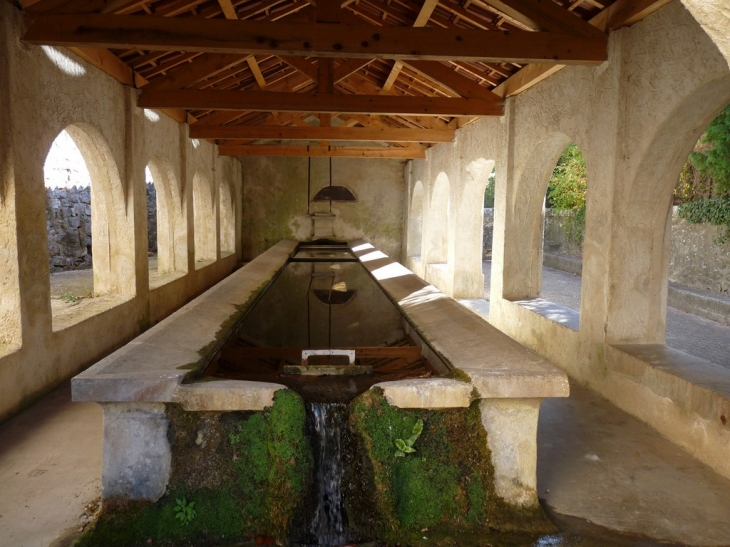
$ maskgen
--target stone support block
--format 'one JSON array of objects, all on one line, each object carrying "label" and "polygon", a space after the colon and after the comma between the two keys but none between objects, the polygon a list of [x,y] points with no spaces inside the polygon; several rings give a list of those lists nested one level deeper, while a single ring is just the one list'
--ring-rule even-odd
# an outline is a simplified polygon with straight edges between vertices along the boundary
[{"label": "stone support block", "polygon": [[496,493],[508,503],[521,506],[535,506],[538,502],[536,487],[537,429],[539,410],[542,399],[483,399],[480,404],[482,423],[486,431],[495,475],[494,481]]},{"label": "stone support block", "polygon": [[102,474],[102,498],[107,499],[119,496],[124,496],[130,499],[144,499],[156,501],[164,494],[169,480],[171,468],[171,451],[167,436],[168,422],[165,416],[165,405],[158,403],[107,403],[102,405],[104,413],[103,463]]}]

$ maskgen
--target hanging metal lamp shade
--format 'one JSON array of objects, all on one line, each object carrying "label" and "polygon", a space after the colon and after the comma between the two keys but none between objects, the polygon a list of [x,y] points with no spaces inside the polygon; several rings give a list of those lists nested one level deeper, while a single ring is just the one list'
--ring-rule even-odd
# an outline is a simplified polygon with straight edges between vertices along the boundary
[{"label": "hanging metal lamp shade", "polygon": [[329,161],[329,185],[319,190],[314,197],[312,201],[317,202],[325,201],[348,202],[355,202],[358,200],[351,190],[344,186],[332,185],[332,159],[330,156]]}]

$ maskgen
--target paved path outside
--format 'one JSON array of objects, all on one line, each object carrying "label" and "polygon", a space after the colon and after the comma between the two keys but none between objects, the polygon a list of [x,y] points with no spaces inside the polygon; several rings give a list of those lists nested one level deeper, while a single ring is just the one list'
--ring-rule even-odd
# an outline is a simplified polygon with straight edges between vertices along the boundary
[{"label": "paved path outside", "polygon": [[[668,306],[666,326],[666,344],[671,347],[723,366],[730,369],[730,327]],[[579,310],[580,306],[581,277],[576,275],[543,266],[542,290],[541,297],[574,310]],[[491,276],[491,261],[485,261],[482,266],[485,277],[485,298],[489,300],[489,292]]]}]

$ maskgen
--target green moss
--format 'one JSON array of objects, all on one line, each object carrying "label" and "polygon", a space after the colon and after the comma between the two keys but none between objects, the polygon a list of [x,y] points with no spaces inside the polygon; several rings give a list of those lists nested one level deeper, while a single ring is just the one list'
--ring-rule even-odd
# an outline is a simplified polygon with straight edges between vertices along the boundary
[{"label": "green moss", "polygon": [[[402,545],[411,545],[410,541],[424,536],[420,531],[438,529],[445,540],[430,545],[450,545],[451,538],[464,534],[482,534],[490,530],[533,532],[553,532],[554,528],[538,506],[524,509],[513,508],[498,497],[494,490],[494,474],[487,442],[487,434],[482,426],[478,400],[466,409],[430,410],[405,410],[389,406],[381,390],[373,389],[358,397],[352,404],[350,426],[361,443],[372,474],[369,494],[378,508],[379,520],[378,538]],[[424,422],[423,432],[414,445],[416,452],[400,458],[395,456],[395,439],[408,437],[413,426],[419,418]]]},{"label": "green moss", "polygon": [[[172,451],[172,471],[167,493],[156,503],[125,503],[121,500],[106,502],[101,516],[93,528],[82,537],[78,545],[84,547],[101,546],[105,547],[146,545],[149,538],[156,546],[206,546],[245,540],[259,534],[272,535],[282,542],[288,537],[295,517],[303,504],[311,476],[312,456],[306,432],[306,415],[303,401],[295,392],[281,389],[275,393],[273,406],[262,412],[185,412],[175,405],[168,405],[167,414],[170,425],[168,436]],[[183,497],[195,504],[196,517],[188,524],[183,525],[175,516],[176,499]]]}]

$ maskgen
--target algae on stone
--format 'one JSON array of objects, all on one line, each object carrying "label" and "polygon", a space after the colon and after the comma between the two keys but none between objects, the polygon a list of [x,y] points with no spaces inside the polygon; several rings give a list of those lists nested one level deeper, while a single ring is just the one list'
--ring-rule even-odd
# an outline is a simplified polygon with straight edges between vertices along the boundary
[{"label": "algae on stone", "polygon": [[[193,545],[197,546],[216,545],[249,539],[257,535],[273,536],[280,541],[286,540],[308,492],[313,460],[306,432],[306,415],[303,399],[291,390],[278,390],[274,397],[274,405],[262,412],[184,412],[176,405],[168,405],[167,415],[170,425],[168,436],[172,451],[172,473],[166,494],[157,503],[105,500],[102,514],[94,527],[79,540],[78,547],[130,547],[146,545],[150,538],[154,545],[172,546]],[[184,497],[195,504],[196,516],[189,524],[181,524],[174,514],[175,499]]]},{"label": "algae on stone", "polygon": [[[438,536],[444,538],[497,531],[542,533],[555,531],[540,507],[512,507],[497,496],[494,490],[494,473],[487,441],[487,433],[482,426],[478,400],[468,408],[440,410],[400,409],[389,405],[381,390],[374,388],[359,397],[351,404],[350,427],[359,444],[366,462],[360,465],[373,472],[363,497],[373,499],[375,516],[370,516],[368,525],[378,527],[374,538],[401,545],[423,544],[424,530],[438,530]],[[423,432],[414,445],[417,452],[396,458],[395,439],[407,437],[419,418],[424,422]],[[349,517],[356,529],[364,528],[357,521],[360,513],[355,509]],[[428,544],[440,546],[439,540],[431,535]]]}]

